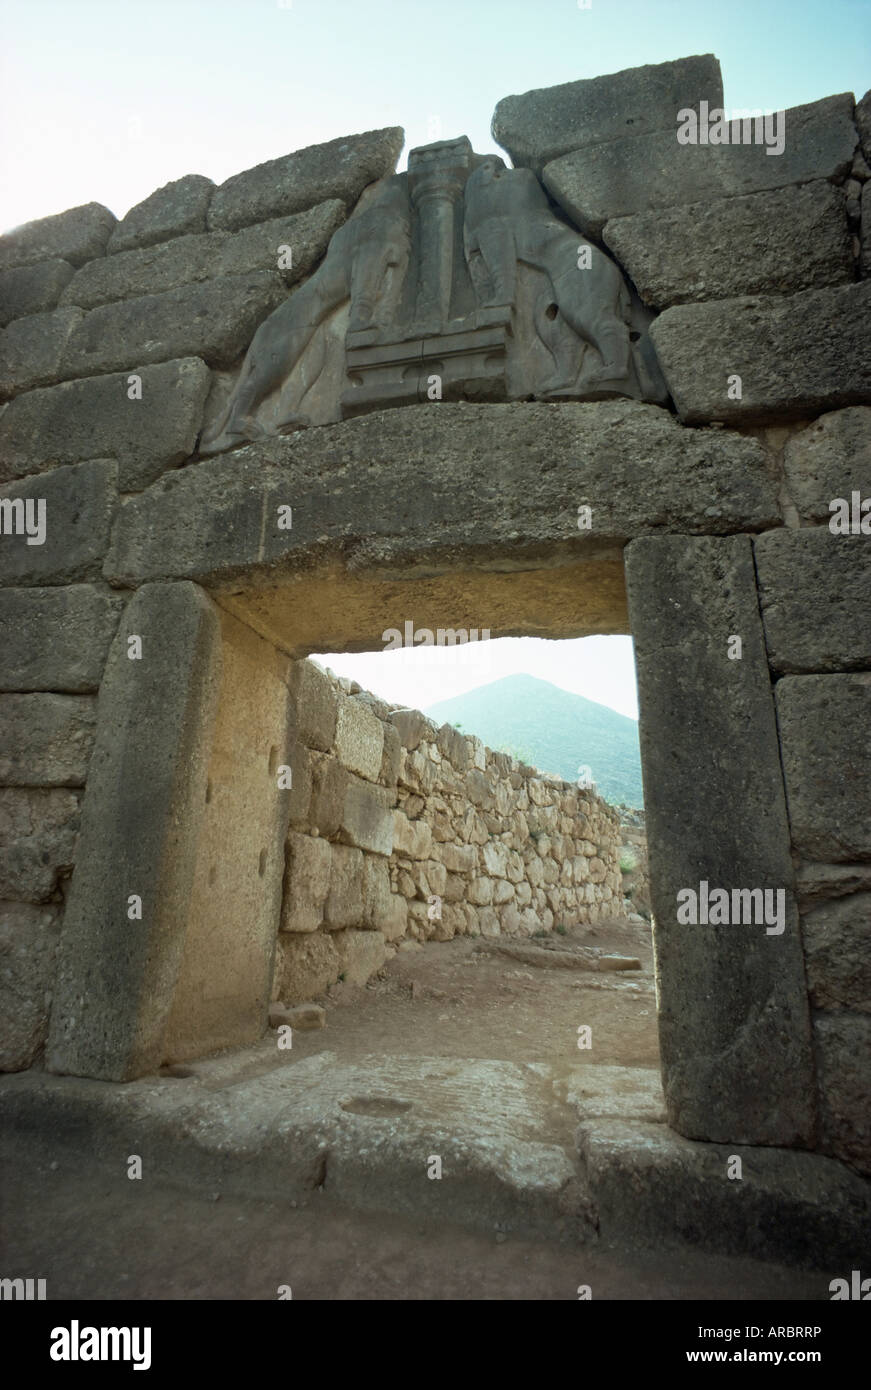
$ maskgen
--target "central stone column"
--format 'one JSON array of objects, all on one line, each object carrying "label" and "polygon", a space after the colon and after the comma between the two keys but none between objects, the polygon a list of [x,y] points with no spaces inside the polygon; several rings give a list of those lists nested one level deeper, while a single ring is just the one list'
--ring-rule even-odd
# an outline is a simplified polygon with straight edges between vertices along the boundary
[{"label": "central stone column", "polygon": [[456,208],[471,168],[472,148],[467,137],[415,149],[409,154],[408,173],[412,205],[419,220],[420,232],[419,274],[415,321],[416,330],[423,334],[441,332],[449,321],[451,296],[453,286]]}]

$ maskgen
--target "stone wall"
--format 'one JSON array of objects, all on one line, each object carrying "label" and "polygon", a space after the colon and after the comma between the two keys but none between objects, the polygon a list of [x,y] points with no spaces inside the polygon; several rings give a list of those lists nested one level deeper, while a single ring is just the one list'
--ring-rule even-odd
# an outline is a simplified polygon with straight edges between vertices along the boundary
[{"label": "stone wall", "polygon": [[598,797],[491,750],[447,724],[439,728],[418,711],[392,707],[346,680],[338,680],[312,661],[298,662],[293,676],[296,739],[291,752],[292,786],[284,896],[272,995],[292,1004],[309,1000],[340,977],[361,984],[390,957],[399,938],[446,941],[457,935],[522,936],[623,913],[618,859],[619,825],[616,812]]}]

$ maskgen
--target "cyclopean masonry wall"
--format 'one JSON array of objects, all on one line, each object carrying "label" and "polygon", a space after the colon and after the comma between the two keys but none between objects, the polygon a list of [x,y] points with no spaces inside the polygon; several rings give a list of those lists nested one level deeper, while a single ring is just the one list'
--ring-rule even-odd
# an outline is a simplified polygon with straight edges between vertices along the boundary
[{"label": "cyclopean masonry wall", "polygon": [[[636,647],[663,1073],[670,1125],[692,1140],[811,1150],[871,1170],[871,1120],[860,1068],[870,1033],[871,812],[868,499],[871,495],[871,355],[868,348],[871,97],[835,96],[785,113],[784,152],[771,157],[762,144],[680,145],[675,132],[680,109],[723,106],[717,61],[704,56],[581,82],[500,102],[493,129],[515,169],[453,140],[410,154],[408,175],[393,176],[402,132],[378,131],[293,154],[214,186],[196,175],[166,186],[118,222],[94,203],[1,238],[0,607],[4,1064],[122,1080],[150,1071],[184,1038],[184,1000],[200,999],[198,1048],[261,1031],[286,940],[338,937],[285,930],[296,890],[286,834],[316,841],[289,822],[300,788],[282,794],[275,773],[305,742],[295,674],[311,651],[379,649],[384,628],[414,622],[554,637],[632,631]],[[686,921],[678,896],[702,888],[782,894],[783,925]],[[208,923],[225,965],[223,994],[205,995]],[[273,383],[249,350],[256,335],[285,353]],[[565,274],[553,248],[571,257],[584,281]]]}]

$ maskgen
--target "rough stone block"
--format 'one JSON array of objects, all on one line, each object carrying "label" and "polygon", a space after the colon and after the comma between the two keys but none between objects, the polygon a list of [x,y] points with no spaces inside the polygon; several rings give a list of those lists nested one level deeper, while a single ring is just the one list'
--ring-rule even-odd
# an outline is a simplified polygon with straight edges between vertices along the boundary
[{"label": "rough stone block", "polygon": [[474,845],[457,845],[449,843],[445,843],[433,847],[433,852],[449,872],[459,874],[469,874],[476,871],[478,863],[478,853]]},{"label": "rough stone block", "polygon": [[[326,252],[330,239],[346,218],[345,205],[337,199],[331,199],[296,215],[270,219],[223,238],[212,273],[221,276],[239,275],[261,270],[278,270],[286,285],[294,284],[312,272]],[[290,266],[279,267],[279,249],[283,246],[291,247]]]},{"label": "rough stone block", "polygon": [[294,664],[291,680],[291,694],[294,702],[297,737],[309,747],[328,752],[332,747],[336,729],[337,707],[337,696],[328,676],[318,665],[304,659]]},{"label": "rough stone block", "polygon": [[[101,457],[118,459],[120,491],[131,492],[144,487],[191,455],[202,423],[203,411],[211,380],[209,369],[196,357],[151,366],[130,368],[130,372],[65,383],[15,398],[0,417],[0,482],[44,471],[62,465]],[[141,399],[131,398],[130,374],[138,375],[141,381]]]},{"label": "rough stone block", "polygon": [[856,104],[854,115],[856,125],[860,136],[861,146],[867,160],[871,162],[871,89]]},{"label": "rough stone block", "polygon": [[782,759],[794,848],[806,858],[839,862],[871,859],[871,743],[867,737],[871,721],[871,673],[851,674],[786,676],[777,683],[776,695]]},{"label": "rough stone block", "polygon": [[871,1016],[834,1010],[815,1015],[813,1029],[820,1101],[820,1115],[823,1149],[865,1174],[871,1174],[871,1094],[869,1090],[867,1060],[871,1052]]},{"label": "rough stone block", "polygon": [[[871,401],[871,356],[867,351],[867,331],[871,305],[871,282],[810,291],[787,297],[750,297],[669,308],[651,325],[651,337],[681,419],[689,425],[714,421],[739,424],[776,421]],[[734,376],[741,377],[741,399],[729,399],[734,393]]]},{"label": "rough stone block", "polygon": [[233,230],[269,219],[302,211],[327,200],[337,198],[350,209],[368,184],[393,172],[404,141],[404,132],[399,128],[387,128],[311,146],[247,170],[226,180],[213,194],[206,222],[210,229]]},{"label": "rough stone block", "polygon": [[871,1014],[871,892],[863,892],[824,903],[801,917],[809,993],[812,1007],[819,1009],[848,1009]]},{"label": "rough stone block", "polygon": [[826,526],[770,532],[754,541],[759,592],[770,666],[777,674],[871,669],[871,576],[871,549],[865,536],[834,536]]},{"label": "rough stone block", "polygon": [[[49,1071],[120,1081],[155,1070],[163,1059],[163,1040],[182,959],[197,856],[197,844],[205,807],[209,760],[220,686],[220,620],[212,602],[192,584],[143,586],[130,600],[111,648],[100,694],[100,722],[82,810],[82,829],[67,903],[47,1061]],[[128,635],[140,634],[148,660],[128,660]],[[142,899],[142,919],[128,921],[128,898],[133,893]]]},{"label": "rough stone block", "polygon": [[96,700],[93,696],[48,694],[0,694],[0,786],[25,787],[75,787],[84,785],[94,743],[96,719]]},{"label": "rough stone block", "polygon": [[871,276],[871,194],[869,190],[871,183],[866,182],[862,189],[861,200],[860,247],[860,261],[861,273],[866,277]]},{"label": "rough stone block", "polygon": [[377,718],[364,703],[351,697],[339,696],[335,740],[336,753],[342,763],[352,771],[373,782],[377,781],[381,767],[384,737],[382,721]]},{"label": "rough stone block", "polygon": [[108,209],[97,203],[89,203],[64,212],[25,224],[0,238],[0,270],[33,264],[52,259],[63,259],[75,267],[104,254],[107,242],[117,220]]},{"label": "rough stone block", "polygon": [[4,654],[0,672],[0,691],[47,691],[82,693],[98,690],[108,651],[124,602],[121,597],[110,595],[85,585],[53,588],[0,589],[0,650]]},{"label": "rough stone block", "polygon": [[68,378],[130,370],[133,363],[152,364],[188,356],[199,356],[212,367],[230,367],[247,348],[259,324],[286,297],[286,290],[278,271],[262,271],[186,285],[166,292],[101,306],[88,312],[69,340],[63,362],[63,374]]},{"label": "rough stone block", "polygon": [[35,517],[38,524],[40,503],[44,503],[45,539],[43,543],[30,545],[26,534],[4,535],[0,549],[0,585],[19,585],[65,584],[99,576],[104,556],[108,547],[111,522],[118,503],[117,465],[110,461],[96,461],[60,468],[2,488],[1,506],[4,498],[12,504],[31,501],[36,509]]},{"label": "rough stone block", "polygon": [[64,289],[74,274],[73,267],[66,261],[55,259],[29,266],[0,271],[0,327],[5,328],[11,321],[24,317],[44,313],[55,308]]},{"label": "rough stone block", "polygon": [[165,184],[129,210],[113,229],[106,249],[108,255],[148,246],[181,236],[205,231],[207,209],[216,186],[210,179],[199,175],[188,175]]},{"label": "rough stone block", "polygon": [[10,1072],[28,1069],[39,1057],[46,1039],[61,912],[60,908],[15,902],[0,902],[0,1071]]},{"label": "rough stone block", "polygon": [[80,309],[70,307],[15,320],[0,334],[0,398],[5,399],[54,382],[63,375],[62,365],[68,342],[84,316]]},{"label": "rough stone block", "polygon": [[332,837],[337,835],[343,822],[347,789],[351,774],[336,758],[326,757],[316,760],[313,770],[313,792],[311,812],[312,827],[318,830],[321,836]]},{"label": "rough stone block", "polygon": [[330,887],[325,906],[324,920],[327,928],[331,930],[358,925],[363,919],[363,855],[360,850],[341,844],[333,844],[332,849]]},{"label": "rough stone block", "polygon": [[348,984],[363,986],[383,966],[389,955],[384,937],[378,932],[370,931],[346,930],[337,934],[335,939],[341,961],[341,973]]},{"label": "rough stone block", "polygon": [[866,891],[871,892],[871,863],[843,864],[832,864],[805,862],[798,865],[796,875],[796,883],[800,909],[804,912],[810,912],[822,902]]},{"label": "rough stone block", "polygon": [[333,935],[320,932],[304,935],[280,934],[277,942],[275,972],[276,986],[279,997],[291,1004],[304,1003],[323,993],[329,985],[335,983],[341,970],[340,957]]},{"label": "rough stone block", "polygon": [[609,219],[654,210],[736,196],[818,180],[843,178],[849,172],[856,144],[852,93],[844,93],[785,111],[785,145],[781,154],[770,156],[764,143],[680,144],[677,139],[677,110],[672,128],[586,146],[549,163],[543,170],[543,181],[550,194],[586,235],[598,240]]},{"label": "rough stone block", "polygon": [[324,906],[330,885],[332,853],[329,841],[292,832],[287,837],[285,880],[280,930],[286,932],[307,932],[316,930],[323,920]]},{"label": "rough stone block", "polygon": [[[810,1030],[798,916],[792,898],[793,871],[771,684],[758,605],[750,538],[687,538],[641,538],[626,549],[627,580],[639,684],[642,752],[648,796],[645,804],[660,977],[659,1032],[669,1124],[687,1137],[719,1141],[792,1145],[809,1141],[813,1128]],[[701,924],[679,919],[679,892],[691,890],[700,898],[702,880],[712,888],[782,891],[784,931],[770,936],[762,923]],[[728,660],[728,635],[742,634],[742,660]],[[712,761],[710,749],[727,746],[729,758]],[[585,900],[596,899],[595,885],[586,884]]]},{"label": "rough stone block", "polygon": [[384,743],[381,766],[378,781],[391,789],[397,788],[402,752],[402,746],[399,732],[392,723],[382,721]]},{"label": "rough stone block", "polygon": [[393,848],[393,796],[386,789],[374,786],[356,777],[350,776],[346,788],[341,829],[340,833],[344,842],[377,855],[389,856]]},{"label": "rough stone block", "polygon": [[410,822],[402,811],[396,809],[394,816],[393,852],[397,855],[410,859],[429,859],[432,855],[432,831],[430,825],[421,821]]},{"label": "rough stone block", "polygon": [[456,770],[461,772],[468,770],[471,759],[469,744],[467,739],[456,729],[450,724],[445,723],[439,728],[436,739],[436,746],[443,757],[447,759]]},{"label": "rough stone block", "polygon": [[609,221],[603,231],[604,240],[634,284],[644,302],[657,309],[683,303],[761,294],[791,294],[809,289],[854,281],[852,246],[843,191],[824,180],[806,185],[664,209]]},{"label": "rough stone block", "polygon": [[310,824],[313,787],[313,770],[311,753],[303,743],[297,741],[289,748],[288,763],[291,769],[291,787],[287,790],[288,824],[295,829],[308,829]]},{"label": "rough stone block", "polygon": [[395,915],[393,909],[389,866],[387,860],[367,853],[364,857],[363,882],[363,915],[361,925],[376,929],[391,928]]},{"label": "rough stone block", "polygon": [[73,791],[24,788],[7,788],[0,791],[0,900],[40,902],[53,898],[58,891],[58,875],[72,871],[79,820],[79,794]]},{"label": "rough stone block", "polygon": [[398,730],[402,746],[409,751],[414,751],[419,745],[422,739],[429,739],[435,735],[436,727],[427,717],[418,711],[407,709],[393,710],[390,716],[390,720]]},{"label": "rough stone block", "polygon": [[660,130],[676,132],[678,110],[686,108],[698,109],[700,100],[707,100],[712,110],[723,106],[723,90],[719,61],[708,53],[654,65],[647,65],[503,98],[496,107],[492,121],[492,138],[510,154],[515,167],[532,167],[538,175],[547,163],[570,151],[586,146]]},{"label": "rough stone block", "polygon": [[823,416],[789,438],[784,449],[784,467],[788,490],[802,518],[829,521],[832,515],[829,504],[836,498],[850,499],[854,490],[867,497],[871,475],[871,408],[859,406],[832,412]]}]

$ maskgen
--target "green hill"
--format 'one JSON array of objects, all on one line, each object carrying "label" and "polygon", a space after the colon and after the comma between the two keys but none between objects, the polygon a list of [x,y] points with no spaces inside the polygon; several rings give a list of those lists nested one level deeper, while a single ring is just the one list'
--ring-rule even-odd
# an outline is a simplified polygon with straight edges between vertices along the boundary
[{"label": "green hill", "polygon": [[438,723],[459,724],[464,733],[477,736],[494,751],[506,751],[546,772],[557,774],[569,781],[577,781],[581,764],[588,766],[599,793],[610,803],[641,807],[643,803],[638,727],[637,722],[607,707],[561,689],[548,682],[526,675],[513,675],[427,707],[424,712]]}]

